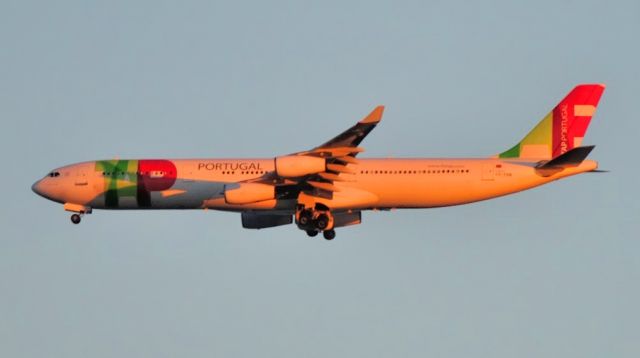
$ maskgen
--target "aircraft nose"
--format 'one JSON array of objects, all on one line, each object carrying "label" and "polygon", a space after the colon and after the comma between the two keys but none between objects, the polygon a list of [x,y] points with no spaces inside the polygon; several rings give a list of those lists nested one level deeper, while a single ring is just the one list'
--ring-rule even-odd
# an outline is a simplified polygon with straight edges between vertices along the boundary
[{"label": "aircraft nose", "polygon": [[31,186],[32,191],[39,195],[45,197],[43,187],[42,180],[38,180]]}]

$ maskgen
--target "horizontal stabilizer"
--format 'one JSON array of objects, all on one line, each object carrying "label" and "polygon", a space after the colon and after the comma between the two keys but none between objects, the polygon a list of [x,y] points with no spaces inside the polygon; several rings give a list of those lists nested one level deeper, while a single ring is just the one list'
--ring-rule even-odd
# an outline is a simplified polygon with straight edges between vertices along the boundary
[{"label": "horizontal stabilizer", "polygon": [[536,168],[541,169],[563,167],[574,167],[580,165],[587,157],[590,153],[596,146],[584,146],[574,148],[547,162]]},{"label": "horizontal stabilizer", "polygon": [[579,166],[586,158],[595,146],[585,146],[583,147],[576,147],[547,162],[543,162],[536,167],[537,174],[546,177],[550,176],[562,171],[566,168]]}]

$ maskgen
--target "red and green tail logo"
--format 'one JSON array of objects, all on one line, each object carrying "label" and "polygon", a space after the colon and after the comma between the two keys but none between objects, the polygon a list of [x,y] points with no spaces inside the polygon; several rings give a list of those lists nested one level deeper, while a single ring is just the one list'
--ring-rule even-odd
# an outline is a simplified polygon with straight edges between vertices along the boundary
[{"label": "red and green tail logo", "polygon": [[603,92],[606,87],[602,84],[583,84],[577,86],[532,130],[520,142],[510,149],[499,154],[499,158],[549,159],[554,158],[580,145]]}]

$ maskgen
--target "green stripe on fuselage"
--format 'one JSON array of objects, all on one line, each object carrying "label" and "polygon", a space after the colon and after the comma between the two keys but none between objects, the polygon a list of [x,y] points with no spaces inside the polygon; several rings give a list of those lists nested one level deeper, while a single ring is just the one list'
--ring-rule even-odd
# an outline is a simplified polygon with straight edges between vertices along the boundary
[{"label": "green stripe on fuselage", "polygon": [[95,170],[102,173],[104,178],[104,185],[105,207],[110,208],[114,208],[119,207],[120,202],[120,198],[127,197],[131,197],[135,198],[137,194],[137,185],[138,177],[137,173],[138,167],[138,160],[106,160],[104,161],[96,161]]}]

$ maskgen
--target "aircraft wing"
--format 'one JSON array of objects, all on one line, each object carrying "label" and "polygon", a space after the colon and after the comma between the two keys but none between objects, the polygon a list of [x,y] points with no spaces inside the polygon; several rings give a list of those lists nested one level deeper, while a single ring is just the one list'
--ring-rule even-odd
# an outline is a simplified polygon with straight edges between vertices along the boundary
[{"label": "aircraft wing", "polygon": [[331,198],[334,192],[339,190],[335,187],[334,182],[351,180],[350,176],[355,173],[354,166],[358,165],[357,155],[365,150],[358,146],[363,140],[376,126],[382,119],[384,106],[377,106],[373,111],[351,127],[325,143],[309,150],[290,154],[287,156],[303,156],[324,158],[326,163],[324,171],[302,176],[298,178],[282,178],[275,172],[269,173],[261,178],[250,181],[268,183],[280,188],[275,191],[282,193],[282,197],[296,197],[301,192],[314,196],[325,198]]},{"label": "aircraft wing", "polygon": [[331,198],[333,193],[338,190],[335,186],[333,182],[342,181],[350,181],[350,176],[355,173],[354,167],[359,163],[355,157],[365,149],[358,146],[364,139],[376,126],[381,121],[384,110],[384,106],[377,106],[368,115],[351,127],[325,143],[308,151],[300,152],[291,155],[297,155],[321,157],[326,158],[326,171],[304,177],[298,184],[304,189],[302,191],[312,196],[316,196],[326,198]]},{"label": "aircraft wing", "polygon": [[381,121],[384,109],[384,106],[377,106],[373,111],[353,126],[325,143],[308,151],[294,153],[294,155],[309,155],[329,157],[341,157],[347,155],[355,156],[364,150],[358,146],[362,141],[375,127]]}]

